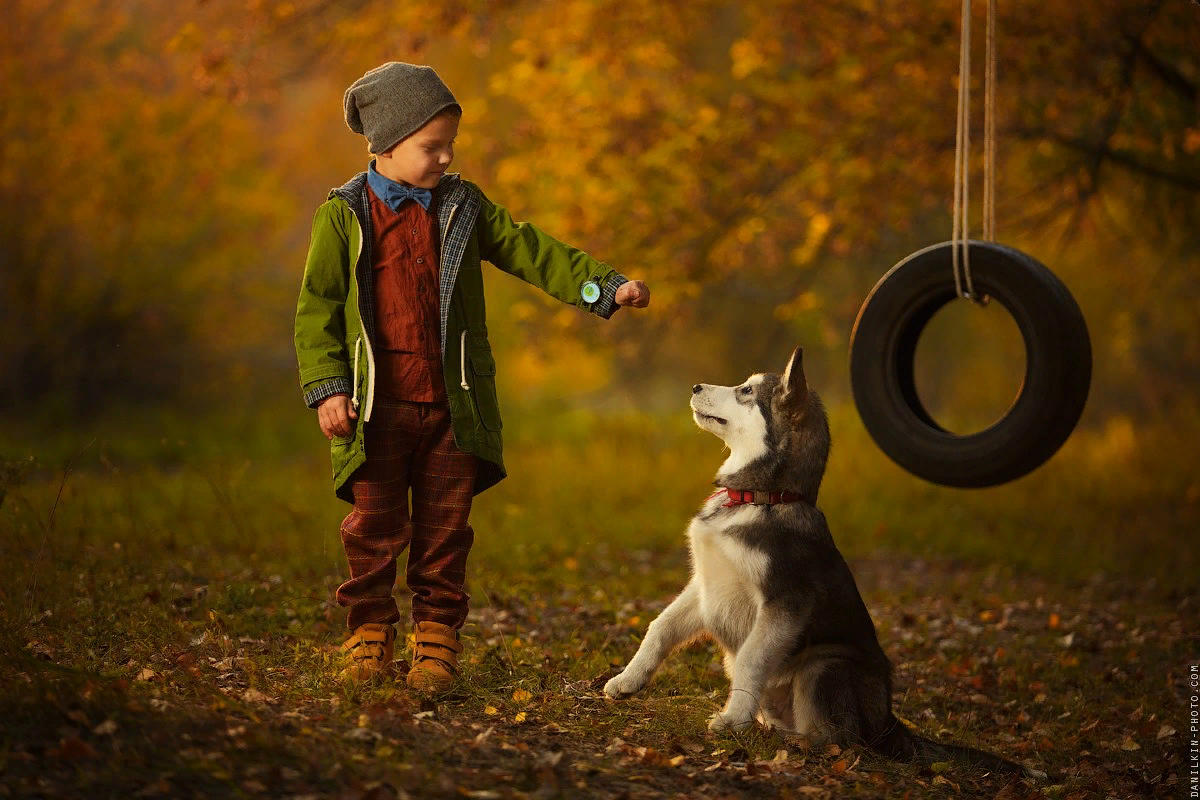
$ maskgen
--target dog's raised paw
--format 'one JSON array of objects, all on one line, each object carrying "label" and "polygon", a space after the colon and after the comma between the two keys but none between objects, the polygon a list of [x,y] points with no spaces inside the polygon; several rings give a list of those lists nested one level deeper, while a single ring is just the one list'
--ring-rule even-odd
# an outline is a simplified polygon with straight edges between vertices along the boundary
[{"label": "dog's raised paw", "polygon": [[745,730],[754,724],[753,717],[743,717],[727,714],[724,712],[719,712],[711,716],[708,727],[710,731],[717,732],[741,730]]}]

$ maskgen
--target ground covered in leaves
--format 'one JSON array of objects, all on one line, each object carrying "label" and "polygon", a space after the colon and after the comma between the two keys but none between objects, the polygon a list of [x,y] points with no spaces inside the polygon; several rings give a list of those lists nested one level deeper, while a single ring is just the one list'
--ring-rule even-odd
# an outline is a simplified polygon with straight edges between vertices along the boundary
[{"label": "ground covered in leaves", "polygon": [[708,491],[720,444],[690,424],[557,413],[552,431],[527,418],[505,447],[512,479],[477,498],[462,676],[452,692],[431,699],[411,695],[400,680],[348,690],[334,679],[345,616],[332,597],[346,570],[336,532],[345,507],[330,497],[324,452],[309,449],[311,419],[267,442],[263,418],[221,437],[188,419],[175,434],[150,423],[81,447],[64,431],[58,456],[44,449],[0,466],[0,561],[10,570],[0,595],[0,796],[44,798],[674,798],[1112,798],[1185,797],[1190,789],[1190,698],[1200,693],[1195,550],[1200,504],[1192,436],[1175,427],[1078,431],[1054,460],[1031,476],[991,490],[965,492],[931,486],[906,475],[878,453],[849,409],[830,413],[837,444],[821,491],[822,507],[852,568],[895,670],[895,711],[928,737],[980,747],[1051,774],[1037,784],[941,763],[927,768],[891,763],[861,749],[805,749],[802,742],[763,729],[715,736],[705,726],[729,691],[714,647],[703,643],[674,654],[643,693],[617,703],[603,698],[602,684],[631,658],[650,622],[688,580],[685,523]]},{"label": "ground covered in leaves", "polygon": [[[466,629],[464,671],[457,687],[441,697],[415,697],[398,681],[347,690],[332,680],[341,618],[313,588],[267,574],[205,575],[181,565],[166,583],[94,584],[95,575],[58,576],[75,582],[73,605],[40,612],[4,634],[3,739],[0,751],[0,795],[19,797],[200,797],[381,798],[936,797],[1177,797],[1187,790],[1187,652],[1196,650],[1193,599],[1138,586],[1097,581],[1069,588],[957,564],[898,558],[854,562],[853,566],[896,672],[896,712],[931,737],[984,747],[1051,774],[1039,784],[940,764],[931,769],[891,763],[861,749],[805,749],[796,741],[764,729],[727,736],[707,733],[705,719],[721,706],[727,686],[712,646],[698,645],[675,655],[643,694],[619,703],[605,700],[600,687],[635,651],[641,633],[671,596],[625,597],[603,582],[482,596]],[[665,585],[687,574],[680,552],[638,553],[634,570]]]}]

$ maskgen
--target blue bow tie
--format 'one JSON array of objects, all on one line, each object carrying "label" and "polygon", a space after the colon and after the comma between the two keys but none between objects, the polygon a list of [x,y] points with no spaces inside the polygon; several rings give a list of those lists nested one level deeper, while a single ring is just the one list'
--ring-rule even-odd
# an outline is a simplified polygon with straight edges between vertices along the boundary
[{"label": "blue bow tie", "polygon": [[416,201],[428,212],[432,197],[432,190],[415,187],[406,187],[392,182],[387,188],[385,201],[394,211],[398,211],[403,202],[410,199]]}]

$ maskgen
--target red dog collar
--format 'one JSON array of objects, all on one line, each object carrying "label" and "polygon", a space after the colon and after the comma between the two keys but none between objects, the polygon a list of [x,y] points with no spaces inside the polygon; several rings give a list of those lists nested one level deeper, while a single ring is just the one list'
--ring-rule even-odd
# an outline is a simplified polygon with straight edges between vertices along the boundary
[{"label": "red dog collar", "polygon": [[778,504],[801,502],[807,502],[805,497],[799,493],[790,491],[776,492],[769,492],[729,489],[719,489],[710,497],[715,497],[724,493],[729,497],[728,502],[721,504],[726,508],[744,504],[772,506]]}]

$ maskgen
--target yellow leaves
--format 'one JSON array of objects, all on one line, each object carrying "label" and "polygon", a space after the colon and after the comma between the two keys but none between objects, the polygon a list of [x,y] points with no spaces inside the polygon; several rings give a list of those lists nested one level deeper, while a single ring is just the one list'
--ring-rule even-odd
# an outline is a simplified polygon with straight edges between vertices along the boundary
[{"label": "yellow leaves", "polygon": [[711,127],[717,122],[720,116],[718,109],[711,105],[706,104],[697,109],[694,115],[694,123],[693,127],[697,131]]},{"label": "yellow leaves", "polygon": [[168,40],[164,50],[168,53],[196,51],[200,47],[203,41],[203,34],[194,21],[187,21],[175,35]]},{"label": "yellow leaves", "polygon": [[484,708],[484,713],[489,716],[495,716],[499,714],[499,709],[495,706],[489,705]]},{"label": "yellow leaves", "polygon": [[782,304],[776,307],[774,313],[775,318],[781,320],[792,319],[802,314],[811,312],[821,306],[820,299],[814,292],[807,290],[802,292],[790,302]]},{"label": "yellow leaves", "polygon": [[792,260],[798,266],[806,266],[811,263],[819,251],[827,236],[832,226],[832,220],[830,216],[822,212],[815,212],[809,219],[808,229],[804,242],[792,251]]},{"label": "yellow leaves", "polygon": [[767,224],[761,217],[755,216],[748,219],[737,228],[736,235],[737,240],[743,244],[748,244],[761,234],[767,230]]},{"label": "yellow leaves", "polygon": [[511,158],[503,160],[497,165],[496,178],[499,183],[515,186],[528,182],[532,177],[533,163],[531,159],[521,158]]},{"label": "yellow leaves", "polygon": [[517,703],[527,703],[532,697],[531,693],[523,689],[517,689],[512,696],[512,700]]},{"label": "yellow leaves", "polygon": [[678,66],[678,61],[668,47],[661,40],[650,40],[652,41],[637,43],[630,51],[629,56],[640,66],[652,69],[671,69]]},{"label": "yellow leaves", "polygon": [[744,38],[733,43],[730,49],[731,67],[731,74],[739,80],[747,77],[764,66],[765,60],[754,41]]}]

